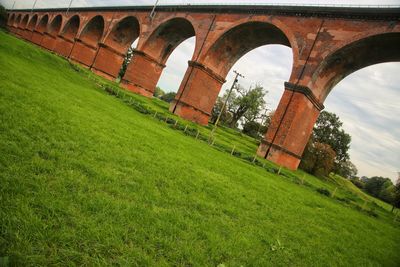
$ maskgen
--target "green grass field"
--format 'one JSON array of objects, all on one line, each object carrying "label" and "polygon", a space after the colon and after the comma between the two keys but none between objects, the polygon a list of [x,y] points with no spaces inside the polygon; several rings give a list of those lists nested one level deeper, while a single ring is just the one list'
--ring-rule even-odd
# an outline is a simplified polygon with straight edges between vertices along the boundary
[{"label": "green grass field", "polygon": [[[360,191],[347,181],[335,176],[323,181],[300,171],[292,172],[284,169],[280,176],[266,169],[275,165],[266,162],[266,168],[221,150],[176,129],[149,114],[140,113],[125,101],[104,91],[99,83],[115,86],[73,65],[61,58],[0,31],[0,265],[20,266],[75,265],[166,266],[310,266],[400,266],[400,223],[393,220],[389,205],[378,201]],[[231,130],[221,129],[216,140],[229,147],[235,142],[241,151],[254,154],[258,142]],[[162,102],[124,93],[148,108],[176,119]],[[317,193],[317,188],[324,188],[332,192],[337,188],[336,197],[330,197]],[[210,127],[198,127],[206,136]]]}]

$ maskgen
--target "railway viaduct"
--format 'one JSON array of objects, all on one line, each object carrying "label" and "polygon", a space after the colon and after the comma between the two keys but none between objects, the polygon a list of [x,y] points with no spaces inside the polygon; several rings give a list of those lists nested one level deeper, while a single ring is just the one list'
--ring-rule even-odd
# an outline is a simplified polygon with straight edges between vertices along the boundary
[{"label": "railway viaduct", "polygon": [[158,7],[155,16],[150,16],[151,6],[119,7],[29,10],[8,10],[8,27],[12,33],[89,68],[94,72],[109,79],[117,77],[129,46],[139,37],[133,57],[121,82],[122,86],[134,92],[151,97],[168,58],[174,49],[187,38],[195,36],[195,49],[175,99],[169,110],[182,117],[201,124],[207,124],[214,104],[227,74],[237,60],[252,49],[269,44],[280,44],[291,48],[293,56],[292,72],[270,126],[257,152],[261,156],[290,169],[296,169],[315,122],[331,89],[345,77],[355,71],[373,64],[400,60],[400,8],[349,8],[327,7],[271,6],[162,6]]}]

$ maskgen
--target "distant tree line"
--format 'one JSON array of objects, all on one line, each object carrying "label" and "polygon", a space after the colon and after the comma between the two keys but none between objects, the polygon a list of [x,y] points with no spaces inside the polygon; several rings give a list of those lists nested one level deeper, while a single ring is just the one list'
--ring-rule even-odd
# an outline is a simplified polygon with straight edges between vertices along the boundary
[{"label": "distant tree line", "polygon": [[170,103],[175,99],[176,93],[174,92],[169,92],[167,93],[158,86],[157,86],[155,90],[154,96],[161,99],[162,100],[168,103]]},{"label": "distant tree line", "polygon": [[388,178],[377,176],[371,177],[369,178],[364,176],[360,178],[358,177],[352,177],[350,180],[352,183],[365,192],[392,205],[392,212],[396,208],[400,208],[400,177],[395,184]]}]

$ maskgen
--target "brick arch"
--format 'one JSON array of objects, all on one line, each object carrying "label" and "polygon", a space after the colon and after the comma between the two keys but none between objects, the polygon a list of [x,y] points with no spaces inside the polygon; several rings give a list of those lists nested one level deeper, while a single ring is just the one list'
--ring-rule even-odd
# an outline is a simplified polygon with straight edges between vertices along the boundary
[{"label": "brick arch", "polygon": [[50,22],[49,20],[48,26],[44,34],[43,38],[41,42],[41,46],[51,51],[53,51],[55,48],[57,40],[57,37],[62,27],[63,23],[63,18],[61,14],[57,14],[59,15],[52,16],[52,18]]},{"label": "brick arch", "polygon": [[322,102],[324,101],[334,86],[347,76],[356,71],[369,66],[376,64],[388,62],[400,62],[400,32],[392,32],[373,35],[351,42],[329,55],[323,60],[314,73],[308,86],[320,100]]},{"label": "brick arch", "polygon": [[147,35],[148,37],[141,41],[137,50],[135,50],[131,61],[122,80],[122,83],[124,87],[132,91],[149,97],[153,96],[156,86],[167,61],[170,55],[176,48],[180,44],[187,39],[196,35],[195,29],[190,21],[183,17],[176,17],[172,18],[168,18],[160,22],[154,30]]},{"label": "brick arch", "polygon": [[69,57],[71,53],[75,40],[75,38],[78,34],[81,24],[81,20],[80,16],[76,14],[69,18],[63,26],[62,26],[54,47],[54,52],[65,57]]},{"label": "brick arch", "polygon": [[29,31],[33,31],[35,28],[37,24],[38,19],[38,15],[36,14],[33,16],[32,16],[28,23],[27,28]]},{"label": "brick arch", "polygon": [[140,35],[140,27],[139,22],[137,18],[133,16],[126,16],[118,21],[115,25],[111,30],[105,39],[104,43],[108,46],[122,53],[126,53],[127,50],[132,44]]},{"label": "brick arch", "polygon": [[15,26],[13,27],[18,27],[21,20],[22,15],[20,14],[18,15],[17,16],[15,20],[13,25]]},{"label": "brick arch", "polygon": [[138,19],[133,16],[126,16],[117,21],[116,22],[105,38],[104,43],[100,43],[100,46],[94,62],[92,66],[92,71],[102,76],[111,80],[115,79],[119,74],[128,50],[128,49],[132,44],[140,35],[140,27]]},{"label": "brick arch", "polygon": [[20,23],[19,24],[19,28],[24,29],[25,29],[28,23],[29,19],[29,15],[27,14],[25,15],[24,15]]},{"label": "brick arch", "polygon": [[79,37],[83,42],[88,44],[92,46],[96,46],[97,47],[104,33],[105,22],[103,17],[100,15],[98,15],[92,18],[84,25]]},{"label": "brick arch", "polygon": [[76,38],[69,56],[72,60],[76,61],[84,65],[89,68],[91,68],[95,62],[96,58],[98,54],[105,30],[105,21],[104,17],[100,15],[97,15],[89,18],[85,24],[81,26],[82,30],[78,33],[78,37]]},{"label": "brick arch", "polygon": [[35,32],[36,31],[40,33],[44,33],[46,30],[48,26],[49,19],[49,15],[48,14],[44,14],[46,15],[42,16],[35,28]]},{"label": "brick arch", "polygon": [[[273,24],[268,22],[255,20],[257,21],[243,21],[234,25],[224,24],[219,28],[226,29],[218,35],[210,37],[208,46],[196,61],[190,61],[189,65],[176,97],[170,106],[170,110],[179,116],[196,122],[205,125],[207,124],[214,105],[226,76],[235,63],[244,55],[255,48],[270,44],[280,44],[291,48],[291,44],[286,34],[279,28]],[[216,27],[218,28],[218,22]]]},{"label": "brick arch", "polygon": [[383,32],[379,27],[370,31],[363,38],[359,35],[347,35],[351,37],[338,45],[329,46],[330,52],[327,56],[326,49],[318,49],[313,62],[319,62],[315,67],[311,64],[311,71],[307,71],[307,75],[311,73],[305,84],[286,84],[286,89],[263,141],[258,150],[258,155],[265,157],[279,164],[293,169],[297,168],[303,152],[310,135],[311,135],[314,124],[318,117],[320,111],[324,108],[322,104],[334,86],[344,78],[350,74],[365,67],[380,63],[398,61],[400,61],[400,31],[382,33]]},{"label": "brick arch", "polygon": [[188,19],[181,17],[176,17],[162,22],[149,36],[139,49],[149,55],[155,59],[161,64],[165,64],[169,56],[178,45],[187,39],[191,37],[196,36],[195,30],[192,24]]},{"label": "brick arch", "polygon": [[13,24],[14,26],[15,14],[16,13],[12,13],[9,17],[8,21],[8,25],[12,26]]},{"label": "brick arch", "polygon": [[47,32],[50,34],[55,36],[59,34],[63,22],[63,18],[61,14],[57,14],[52,20],[50,24],[47,29]]},{"label": "brick arch", "polygon": [[290,47],[292,46],[288,38],[284,32],[274,25],[266,22],[258,21],[250,21],[235,26],[226,31],[213,43],[205,54],[199,59],[203,62],[207,62],[207,67],[211,68],[216,73],[222,77],[226,77],[229,71],[236,62],[244,55],[254,49],[269,44],[278,44]]},{"label": "brick arch", "polygon": [[60,35],[69,40],[73,40],[76,36],[78,33],[80,27],[81,21],[79,15],[74,15],[68,20],[60,33]]}]

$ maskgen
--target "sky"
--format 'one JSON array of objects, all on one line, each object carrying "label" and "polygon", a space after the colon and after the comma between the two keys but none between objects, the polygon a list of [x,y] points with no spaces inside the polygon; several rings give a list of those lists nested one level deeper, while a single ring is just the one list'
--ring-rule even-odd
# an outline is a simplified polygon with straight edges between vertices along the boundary
[{"label": "sky", "polygon": [[[358,167],[358,176],[385,176],[395,181],[400,168],[400,62],[373,65],[355,72],[344,79],[334,87],[324,104],[326,111],[337,113],[343,123],[343,129],[352,136],[350,152],[351,161]],[[248,87],[256,83],[261,83],[268,92],[266,99],[269,109],[275,109],[284,90],[284,82],[289,79],[292,65],[292,53],[290,48],[278,45],[270,45],[257,48],[244,55],[232,68],[226,79],[221,94],[230,86],[233,80],[233,70],[236,70],[246,76],[239,81],[243,86]],[[190,38],[177,47],[168,60],[158,85],[166,91],[177,91],[187,67],[187,62],[192,56],[194,49],[194,38]],[[310,0],[305,1],[293,0],[275,0],[268,3],[295,4],[341,5],[377,5],[395,5],[400,6],[400,0],[372,0],[332,1]],[[92,6],[131,5],[153,5],[156,0],[73,0],[72,7]],[[67,7],[71,0],[37,0],[35,8]],[[8,8],[32,8],[34,0],[16,0],[14,5],[14,0],[0,0],[1,4]],[[160,0],[158,4],[206,4],[215,2],[208,0]],[[239,1],[231,0],[227,1],[219,0],[218,4],[250,3],[254,4],[267,3],[269,1]]]}]

